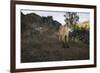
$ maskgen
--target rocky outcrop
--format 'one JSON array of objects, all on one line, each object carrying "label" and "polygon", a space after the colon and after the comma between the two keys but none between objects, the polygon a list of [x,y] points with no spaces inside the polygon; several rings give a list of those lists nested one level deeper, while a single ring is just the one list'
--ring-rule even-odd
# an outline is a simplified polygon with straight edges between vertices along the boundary
[{"label": "rocky outcrop", "polygon": [[57,30],[61,24],[57,21],[52,19],[54,18],[51,16],[43,17],[45,16],[42,17],[36,14],[37,13],[32,13],[24,15],[25,14],[21,13],[21,32],[23,32],[27,30],[34,30],[38,28],[50,28],[51,30],[54,29],[52,30]]}]

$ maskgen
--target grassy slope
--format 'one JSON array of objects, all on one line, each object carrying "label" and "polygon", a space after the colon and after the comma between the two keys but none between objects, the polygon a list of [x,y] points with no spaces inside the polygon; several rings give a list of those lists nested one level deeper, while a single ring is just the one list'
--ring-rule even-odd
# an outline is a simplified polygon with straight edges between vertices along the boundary
[{"label": "grassy slope", "polygon": [[21,51],[22,51],[21,54],[21,61],[24,62],[36,62],[51,61],[55,61],[70,60],[78,60],[89,59],[89,49],[87,45],[81,42],[74,42],[70,41],[69,43],[70,47],[68,48],[63,48],[63,46],[61,42],[57,40],[59,39],[57,37],[54,33],[53,35],[53,30],[52,33],[49,29],[49,31],[47,31],[41,34],[36,33],[32,33],[34,34],[30,37],[31,36],[25,36],[27,35],[22,36],[21,47],[22,48]]}]

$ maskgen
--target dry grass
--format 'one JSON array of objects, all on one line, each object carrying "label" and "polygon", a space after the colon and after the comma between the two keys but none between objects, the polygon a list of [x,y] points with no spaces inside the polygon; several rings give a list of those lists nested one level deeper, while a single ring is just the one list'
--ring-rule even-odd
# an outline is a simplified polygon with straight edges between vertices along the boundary
[{"label": "dry grass", "polygon": [[32,36],[30,36],[30,35],[26,37],[25,35],[23,36],[22,34],[21,38],[22,42],[21,40],[21,62],[36,62],[51,61],[63,61],[67,60],[65,61],[70,60],[82,60],[89,59],[89,49],[88,45],[81,42],[76,42],[70,41],[69,44],[70,47],[68,48],[64,48],[61,42],[59,41],[58,40],[57,36],[51,32],[47,31],[47,32],[40,35],[41,34],[34,34],[34,32]]}]

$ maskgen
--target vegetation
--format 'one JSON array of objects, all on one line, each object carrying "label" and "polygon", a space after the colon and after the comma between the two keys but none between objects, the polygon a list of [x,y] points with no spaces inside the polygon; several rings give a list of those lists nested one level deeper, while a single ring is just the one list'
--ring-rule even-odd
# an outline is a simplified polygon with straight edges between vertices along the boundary
[{"label": "vegetation", "polygon": [[79,24],[74,25],[73,28],[74,26],[73,37],[79,41],[80,41],[84,43],[88,43],[86,44],[89,45],[89,24],[90,26],[89,21],[84,21],[86,22],[83,22]]},{"label": "vegetation", "polygon": [[69,25],[68,26],[72,28],[74,28],[72,26],[77,24],[77,23],[79,20],[79,15],[78,17],[77,12],[66,12],[65,16],[64,14],[66,25],[69,23]]},{"label": "vegetation", "polygon": [[[36,62],[53,61],[57,61],[78,60],[82,60],[89,59],[89,24],[90,26],[89,21],[84,22],[79,24],[77,23],[79,16],[78,18],[77,13],[71,13],[72,15],[74,14],[75,16],[75,18],[71,19],[67,19],[67,16],[65,16],[66,20],[70,20],[71,24],[71,25],[69,26],[73,28],[73,32],[70,32],[70,38],[69,43],[68,43],[70,47],[68,48],[64,48],[61,41],[59,41],[56,33],[58,31],[59,27],[61,24],[57,21],[53,20],[52,16],[42,17],[36,14],[37,13],[32,13],[25,15],[22,13],[21,14],[21,62],[25,63],[28,62]],[[73,21],[71,20],[76,19],[77,16],[77,21]]]}]

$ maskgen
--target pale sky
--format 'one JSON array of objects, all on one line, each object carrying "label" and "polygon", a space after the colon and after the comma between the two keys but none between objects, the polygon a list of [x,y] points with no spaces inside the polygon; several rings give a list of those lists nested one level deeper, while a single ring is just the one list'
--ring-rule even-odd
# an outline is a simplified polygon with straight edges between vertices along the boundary
[{"label": "pale sky", "polygon": [[[27,14],[31,13],[35,13],[41,16],[47,16],[45,17],[50,16],[52,16],[54,20],[56,20],[62,24],[62,25],[65,24],[64,19],[65,19],[64,14],[68,11],[65,12],[61,11],[63,12],[50,11],[41,11],[27,10],[21,10],[22,13],[26,15]],[[88,20],[89,22],[90,18],[90,14],[85,12],[78,12],[79,18],[79,22],[87,21]]]}]

